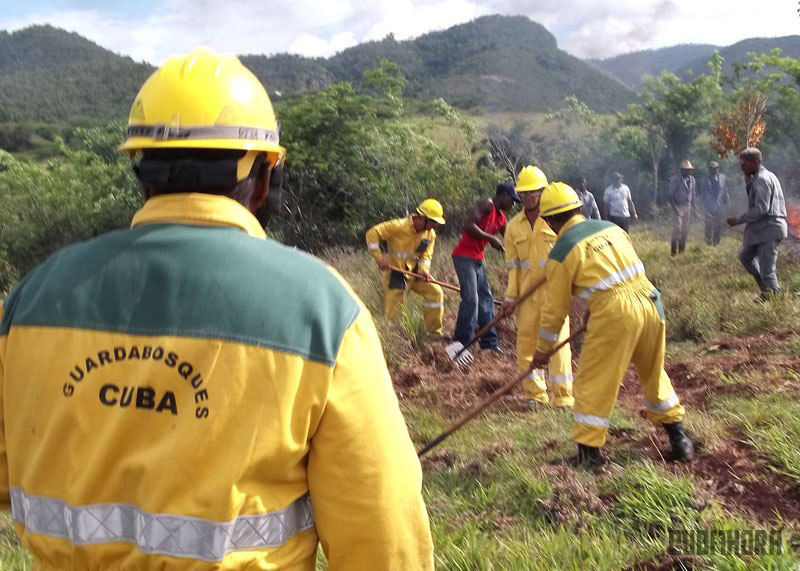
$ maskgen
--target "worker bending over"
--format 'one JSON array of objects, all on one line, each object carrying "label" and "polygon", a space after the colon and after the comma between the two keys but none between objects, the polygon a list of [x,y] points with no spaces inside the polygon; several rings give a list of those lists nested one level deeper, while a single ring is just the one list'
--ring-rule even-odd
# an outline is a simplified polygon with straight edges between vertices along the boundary
[{"label": "worker bending over", "polygon": [[[429,335],[440,338],[443,336],[443,317],[444,313],[443,290],[439,285],[428,282],[431,278],[430,272],[436,237],[435,226],[445,224],[442,205],[435,199],[426,199],[418,207],[416,212],[405,218],[394,219],[375,225],[366,232],[367,249],[382,271],[382,281],[384,296],[385,318],[391,322],[397,322],[407,288],[423,297],[424,325]],[[390,269],[390,266],[419,274],[423,279],[408,276],[400,271]]]},{"label": "worker bending over", "polygon": [[[527,166],[519,173],[515,189],[522,198],[524,209],[510,220],[505,235],[505,250],[506,264],[509,271],[508,283],[505,295],[504,310],[521,294],[544,275],[545,262],[556,241],[556,235],[539,215],[540,197],[548,183],[545,175],[537,166]],[[528,370],[537,347],[539,325],[542,308],[547,305],[546,290],[542,287],[518,306],[516,347],[518,367],[520,371]],[[568,407],[573,405],[571,351],[568,343],[552,357],[547,365],[547,376],[553,395],[553,405],[557,407]],[[523,385],[529,404],[548,404],[549,399],[544,368],[537,368],[531,372]],[[559,333],[559,340],[569,336],[569,320],[567,316]]]},{"label": "worker bending over", "polygon": [[685,460],[693,457],[693,446],[683,429],[684,410],[664,369],[665,345],[665,322],[660,293],[646,278],[643,266],[626,232],[610,222],[587,220],[580,214],[581,203],[573,188],[557,181],[546,188],[540,202],[540,215],[559,237],[546,264],[548,304],[543,308],[538,350],[533,360],[533,367],[543,367],[547,361],[547,354],[557,342],[570,306],[571,294],[586,300],[590,313],[574,385],[574,423],[572,436],[578,445],[578,453],[569,463],[597,465],[602,463],[601,447],[605,444],[611,415],[621,383],[630,361],[636,366],[649,418],[666,429],[672,447],[667,456],[674,460]]}]

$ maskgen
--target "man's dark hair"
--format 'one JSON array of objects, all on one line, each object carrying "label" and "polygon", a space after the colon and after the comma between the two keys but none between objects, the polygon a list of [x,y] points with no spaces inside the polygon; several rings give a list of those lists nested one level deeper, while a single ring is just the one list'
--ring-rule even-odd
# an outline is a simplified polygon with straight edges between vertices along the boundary
[{"label": "man's dark hair", "polygon": [[141,158],[134,168],[137,178],[149,189],[151,196],[192,192],[227,196],[245,205],[255,190],[256,181],[267,167],[264,153],[259,153],[247,178],[237,182],[237,163],[247,152],[243,150],[213,149],[182,149],[150,149],[144,150]]},{"label": "man's dark hair", "polygon": [[574,216],[581,213],[580,206],[571,210],[550,216],[546,217],[546,219],[556,224],[562,224],[566,222]]}]

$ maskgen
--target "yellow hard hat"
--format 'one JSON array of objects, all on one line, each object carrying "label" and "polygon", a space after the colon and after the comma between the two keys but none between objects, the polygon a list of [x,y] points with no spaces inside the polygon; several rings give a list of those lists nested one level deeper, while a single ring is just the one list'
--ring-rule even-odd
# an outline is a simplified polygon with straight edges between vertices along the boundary
[{"label": "yellow hard hat", "polygon": [[569,211],[581,207],[582,204],[576,192],[568,185],[562,182],[554,182],[546,187],[540,199],[539,213],[541,217],[545,217],[554,215]]},{"label": "yellow hard hat", "polygon": [[418,207],[416,212],[440,224],[444,225],[445,221],[443,217],[443,208],[440,202],[434,199],[425,199]]},{"label": "yellow hard hat", "polygon": [[217,54],[205,48],[199,48],[184,56],[172,57],[146,80],[135,99],[130,112],[126,137],[118,149],[132,153],[146,149],[183,148],[242,150],[268,153],[270,163],[282,162],[286,150],[279,145],[279,129],[272,105],[264,86],[235,56]]},{"label": "yellow hard hat", "polygon": [[548,182],[546,177],[542,170],[536,166],[528,165],[521,170],[517,178],[515,190],[518,192],[532,191],[539,190],[547,186]]}]

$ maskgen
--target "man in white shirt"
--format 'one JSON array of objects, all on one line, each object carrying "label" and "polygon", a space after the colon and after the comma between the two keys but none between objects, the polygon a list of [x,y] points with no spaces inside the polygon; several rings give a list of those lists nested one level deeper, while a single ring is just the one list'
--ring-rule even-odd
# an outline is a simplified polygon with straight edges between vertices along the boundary
[{"label": "man in white shirt", "polygon": [[603,218],[616,224],[628,233],[629,231],[631,217],[635,220],[639,219],[632,199],[631,192],[628,186],[623,183],[623,176],[617,172],[612,175],[612,184],[605,189],[603,197]]}]

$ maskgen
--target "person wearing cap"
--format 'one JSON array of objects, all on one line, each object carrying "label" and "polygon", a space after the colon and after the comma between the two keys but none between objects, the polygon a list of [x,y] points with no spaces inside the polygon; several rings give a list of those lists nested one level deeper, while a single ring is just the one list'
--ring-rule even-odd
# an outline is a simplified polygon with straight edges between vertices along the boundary
[{"label": "person wearing cap", "polygon": [[624,179],[622,174],[615,172],[612,176],[612,184],[605,189],[603,197],[603,218],[612,222],[627,232],[629,232],[631,219],[638,220],[638,216],[632,198],[630,188],[624,184]]},{"label": "person wearing cap", "polygon": [[578,447],[578,454],[567,461],[571,464],[596,466],[603,463],[602,448],[606,441],[611,416],[620,386],[630,363],[635,364],[649,420],[664,426],[672,448],[666,456],[673,460],[689,460],[693,455],[693,444],[683,430],[684,410],[664,369],[666,343],[664,314],[660,293],[646,277],[643,265],[634,249],[629,235],[612,223],[585,219],[580,213],[581,202],[572,188],[556,181],[545,188],[540,201],[540,215],[558,237],[545,266],[548,303],[543,307],[537,352],[532,362],[533,367],[544,367],[549,357],[548,353],[558,341],[563,323],[569,312],[572,294],[584,299],[590,312],[574,383],[574,420],[572,436]]},{"label": "person wearing cap", "polygon": [[727,224],[733,227],[745,223],[742,249],[739,256],[740,261],[744,267],[754,278],[760,289],[760,294],[756,301],[765,301],[781,291],[777,274],[777,259],[780,242],[788,237],[787,210],[781,184],[776,175],[762,165],[762,152],[754,146],[742,151],[739,156],[741,170],[745,174],[748,209],[742,215],[727,218]]},{"label": "person wearing cap", "polygon": [[62,249],[30,272],[5,301],[0,333],[0,500],[10,510],[22,545],[33,555],[33,569],[208,571],[216,569],[286,569],[314,571],[320,543],[331,570],[368,569],[433,570],[430,528],[421,494],[421,469],[396,399],[372,317],[347,284],[319,259],[267,239],[261,221],[269,193],[276,191],[285,154],[272,106],[262,83],[235,58],[200,49],[168,60],[145,81],[133,103],[122,151],[130,154],[145,200],[128,229],[117,230]]},{"label": "person wearing cap", "polygon": [[698,190],[705,213],[705,240],[708,245],[716,246],[720,243],[722,222],[724,214],[729,202],[729,194],[725,175],[720,173],[719,164],[715,161],[711,161],[708,166],[708,174],[701,179]]},{"label": "person wearing cap", "polygon": [[[436,200],[430,198],[423,201],[410,216],[382,222],[369,229],[365,235],[368,250],[382,273],[385,317],[390,323],[398,323],[401,308],[407,290],[413,291],[423,298],[424,325],[429,337],[443,338],[444,297],[442,287],[432,282],[430,273],[436,237],[435,227],[445,224],[442,205]],[[412,272],[423,277],[411,276],[403,272]]]},{"label": "person wearing cap", "polygon": [[[503,311],[507,311],[510,305],[544,275],[545,263],[557,237],[538,214],[540,197],[548,183],[546,176],[538,167],[530,165],[522,169],[517,177],[516,190],[522,197],[524,209],[510,220],[504,236],[506,264],[509,272]],[[553,394],[552,405],[560,408],[573,406],[571,349],[568,344],[558,351],[544,368],[533,370],[523,382],[523,387],[528,404],[532,406],[549,404],[548,383]],[[516,357],[519,372],[527,371],[537,347],[538,331],[542,307],[547,304],[544,288],[540,289],[519,304],[517,318]],[[566,318],[558,339],[569,337],[569,319]]]},{"label": "person wearing cap", "polygon": [[[504,245],[499,235],[504,233],[507,222],[506,212],[510,211],[515,203],[521,202],[521,198],[515,191],[512,183],[504,181],[498,184],[494,196],[485,198],[477,202],[469,212],[463,227],[462,235],[452,252],[452,260],[459,282],[461,299],[456,321],[453,339],[465,345],[474,335],[476,328],[480,328],[492,321],[494,317],[493,296],[483,262],[485,245],[489,244],[493,248],[499,251],[504,251]],[[496,329],[492,328],[477,341],[482,349],[500,353],[499,338]]]},{"label": "person wearing cap", "polygon": [[668,195],[673,214],[673,229],[671,241],[671,255],[675,256],[684,251],[689,231],[696,190],[696,181],[692,173],[694,167],[687,159],[680,163],[679,173],[672,176],[669,181]]}]

